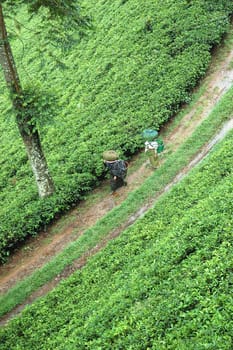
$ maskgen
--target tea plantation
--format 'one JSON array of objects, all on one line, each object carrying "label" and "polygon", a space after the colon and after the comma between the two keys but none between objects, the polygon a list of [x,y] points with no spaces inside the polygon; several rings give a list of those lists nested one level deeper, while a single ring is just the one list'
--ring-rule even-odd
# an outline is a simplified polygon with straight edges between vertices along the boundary
[{"label": "tea plantation", "polygon": [[140,135],[145,126],[158,128],[179,110],[182,104],[189,101],[192,89],[206,72],[211,56],[211,49],[217,44],[228,29],[230,17],[233,11],[233,4],[231,0],[214,1],[210,0],[180,1],[98,0],[82,0],[83,11],[92,18],[92,28],[83,33],[76,34],[76,40],[63,50],[54,42],[45,45],[45,38],[35,33],[40,17],[29,20],[23,7],[17,12],[17,21],[22,24],[20,32],[16,34],[12,18],[7,20],[13,51],[23,87],[33,89],[36,97],[38,110],[34,111],[37,116],[43,146],[56,187],[55,195],[44,200],[39,200],[35,184],[22,141],[18,132],[5,86],[1,83],[0,108],[0,164],[1,168],[0,177],[0,260],[3,261],[18,242],[36,233],[59,214],[81,199],[85,193],[98,184],[104,175],[101,157],[102,152],[107,149],[117,149],[123,157],[128,158],[144,145]]},{"label": "tea plantation", "polygon": [[91,258],[85,267],[63,282],[45,297],[23,311],[21,317],[16,318],[0,331],[0,350],[29,349],[81,349],[129,349],[136,350],[153,349],[164,350],[171,349],[192,350],[217,349],[232,350],[233,332],[233,322],[232,318],[233,306],[233,262],[232,258],[233,240],[232,234],[233,220],[233,193],[232,189],[233,177],[233,132],[231,132],[199,166],[169,192],[164,195],[150,211],[132,227],[123,232],[121,236],[113,241],[101,252]]}]

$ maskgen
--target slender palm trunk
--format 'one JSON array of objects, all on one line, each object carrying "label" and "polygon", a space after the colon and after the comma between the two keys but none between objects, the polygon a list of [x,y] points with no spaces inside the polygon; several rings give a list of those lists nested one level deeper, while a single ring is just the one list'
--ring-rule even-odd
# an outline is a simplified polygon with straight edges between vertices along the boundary
[{"label": "slender palm trunk", "polygon": [[24,143],[31,166],[33,172],[35,177],[39,195],[42,198],[51,195],[54,191],[54,185],[48,169],[47,163],[41,145],[39,134],[36,126],[33,122],[34,116],[30,116],[27,111],[27,108],[23,107],[22,101],[21,97],[23,93],[16,67],[10,45],[8,39],[1,3],[0,6],[0,63],[2,67],[6,83],[12,94],[12,103],[16,112],[16,120],[19,131]]}]

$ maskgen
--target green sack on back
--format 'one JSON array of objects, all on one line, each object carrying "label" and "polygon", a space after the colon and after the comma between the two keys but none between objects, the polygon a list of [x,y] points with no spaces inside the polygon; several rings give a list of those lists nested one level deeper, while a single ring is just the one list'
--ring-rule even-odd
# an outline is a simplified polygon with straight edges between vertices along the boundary
[{"label": "green sack on back", "polygon": [[162,152],[163,152],[164,148],[165,148],[164,143],[162,139],[158,139],[156,140],[158,144],[157,152],[158,154]]}]

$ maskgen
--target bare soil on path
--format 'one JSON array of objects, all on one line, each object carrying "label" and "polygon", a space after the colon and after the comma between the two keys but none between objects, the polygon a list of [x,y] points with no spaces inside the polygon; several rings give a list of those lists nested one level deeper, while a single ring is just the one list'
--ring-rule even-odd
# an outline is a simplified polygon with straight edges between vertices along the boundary
[{"label": "bare soil on path", "polygon": [[[113,208],[121,203],[127,198],[128,194],[137,188],[151,175],[154,170],[149,167],[146,161],[139,168],[133,165],[137,164],[137,156],[130,161],[129,173],[127,177],[128,186],[118,190],[118,196],[114,197],[109,194],[109,182],[105,181],[87,197],[87,199],[79,204],[65,215],[37,236],[28,240],[12,254],[7,263],[0,267],[0,294],[4,294],[11,288],[20,281],[31,274],[37,269],[41,267],[62,251],[71,242],[77,239],[86,230],[92,226],[102,217]],[[175,151],[193,132],[200,123],[206,118],[222,96],[231,86],[233,81],[233,50],[224,51],[224,57],[221,56],[221,47],[215,54],[208,72],[202,83],[205,87],[205,91],[192,107],[188,113],[186,113],[178,125],[169,132],[171,122],[167,124],[161,132],[168,151]],[[45,294],[50,290],[63,278],[67,277],[75,270],[82,267],[85,263],[88,257],[94,254],[107,244],[108,241],[118,235],[124,227],[122,226],[108,236],[98,245],[66,269],[52,281],[44,286],[33,294],[27,301],[2,318],[0,324],[6,323],[8,319],[12,317],[19,312],[25,305],[30,303],[38,297]],[[142,208],[142,212],[148,208]],[[130,225],[129,221],[126,225]]]}]

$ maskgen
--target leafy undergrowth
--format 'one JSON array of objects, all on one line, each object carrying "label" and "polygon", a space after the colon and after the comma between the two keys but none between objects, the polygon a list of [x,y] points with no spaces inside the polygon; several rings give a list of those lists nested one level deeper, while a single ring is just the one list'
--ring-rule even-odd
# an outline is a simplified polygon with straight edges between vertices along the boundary
[{"label": "leafy undergrowth", "polygon": [[[179,148],[177,151],[169,155],[163,153],[163,162],[159,168],[138,188],[129,194],[122,204],[118,205],[96,222],[96,224],[88,229],[74,242],[69,245],[59,254],[55,256],[46,264],[41,268],[36,270],[30,275],[21,280],[11,289],[5,294],[0,297],[0,316],[4,315],[13,309],[18,305],[27,303],[27,299],[31,294],[50,281],[57,277],[64,269],[69,267],[72,263],[83,256],[97,245],[101,245],[101,241],[109,235],[134,217],[137,212],[153,199],[170,184],[173,183],[175,177],[184,171],[190,162],[203,148],[219,131],[225,121],[229,120],[233,106],[233,89],[230,89],[215,107],[210,114],[183,144]],[[226,123],[223,130],[227,131]],[[222,137],[224,136],[221,131]]]},{"label": "leafy undergrowth", "polygon": [[[81,37],[77,37],[77,44],[62,52],[53,45],[44,52],[44,39],[35,35],[35,31],[22,26],[20,36],[23,41],[12,40],[13,49],[24,88],[31,84],[36,92],[36,103],[38,107],[38,117],[43,145],[57,190],[54,196],[43,201],[39,200],[22,142],[19,137],[13,118],[8,97],[1,87],[0,101],[0,142],[1,152],[0,199],[1,203],[0,216],[0,258],[2,262],[18,241],[22,240],[28,235],[36,234],[41,227],[82,198],[84,193],[97,185],[99,179],[104,176],[101,155],[106,148],[113,148],[119,151],[124,157],[128,157],[143,145],[140,132],[146,127],[158,128],[177,112],[182,103],[189,101],[191,90],[204,74],[209,64],[211,48],[220,42],[221,37],[228,29],[229,15],[233,10],[232,0],[218,2],[199,0],[192,3],[186,0],[165,2],[160,0],[155,2],[134,0],[102,1],[87,0],[82,2],[86,13],[92,16],[94,30]],[[28,19],[21,11],[18,16],[19,22],[24,24]],[[29,25],[36,29],[38,20],[34,19]],[[11,29],[12,23],[8,22]]]},{"label": "leafy undergrowth", "polygon": [[231,132],[199,166],[169,192],[164,195],[146,215],[98,254],[90,259],[85,267],[60,284],[56,289],[22,312],[22,316],[13,320],[0,331],[0,339],[1,349],[97,349],[181,349],[185,350],[218,349],[230,350],[232,346],[233,331],[232,310],[233,303],[232,292],[233,271],[232,258],[233,194],[232,190],[233,172],[233,133]]}]

